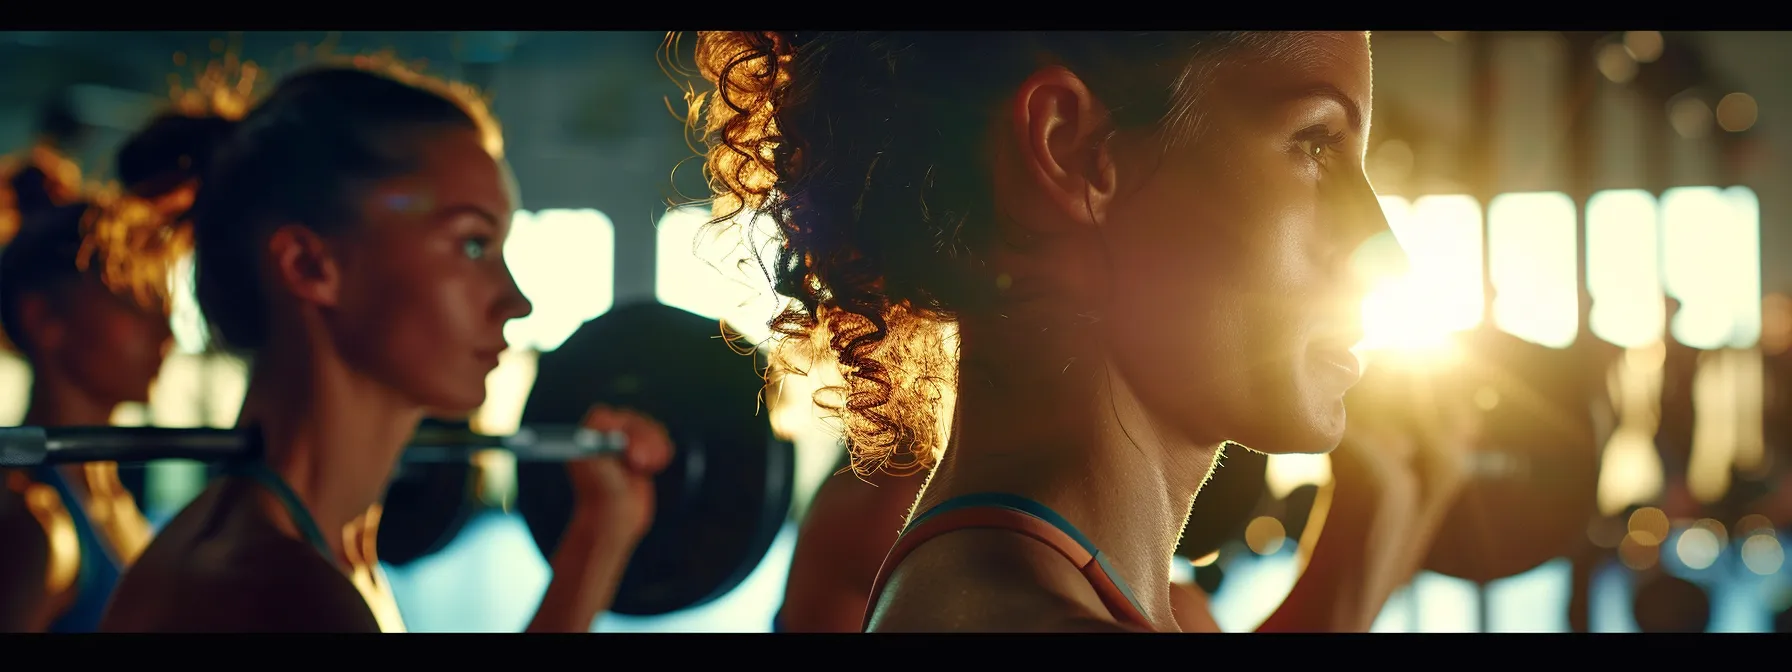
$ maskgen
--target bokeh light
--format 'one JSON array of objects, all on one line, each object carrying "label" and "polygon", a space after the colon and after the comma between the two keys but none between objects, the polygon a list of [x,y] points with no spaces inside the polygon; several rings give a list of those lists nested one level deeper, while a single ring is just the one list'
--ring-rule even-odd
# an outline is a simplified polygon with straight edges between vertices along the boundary
[{"label": "bokeh light", "polygon": [[1759,110],[1756,100],[1748,94],[1740,92],[1733,92],[1720,99],[1715,112],[1716,121],[1720,127],[1729,132],[1741,132],[1753,127],[1758,119]]},{"label": "bokeh light", "polygon": [[1628,521],[1628,536],[1640,544],[1651,546],[1657,546],[1666,541],[1670,530],[1669,519],[1661,509],[1653,507],[1644,507],[1633,512]]},{"label": "bokeh light", "polygon": [[1745,567],[1755,574],[1766,576],[1778,573],[1784,564],[1785,554],[1782,543],[1776,536],[1768,534],[1755,534],[1748,537],[1744,542],[1741,549],[1741,556]]},{"label": "bokeh light", "polygon": [[1269,516],[1260,516],[1249,523],[1246,530],[1246,543],[1251,550],[1259,555],[1272,555],[1280,551],[1287,539],[1287,534],[1284,525],[1276,518]]},{"label": "bokeh light", "polygon": [[1694,527],[1681,532],[1675,546],[1676,555],[1684,565],[1693,570],[1701,570],[1710,567],[1717,559],[1722,548],[1716,535],[1707,528]]},{"label": "bokeh light", "polygon": [[1625,46],[1616,43],[1606,45],[1597,52],[1596,63],[1599,70],[1606,78],[1615,83],[1626,83],[1634,79],[1638,71],[1638,63]]},{"label": "bokeh light", "polygon": [[1640,63],[1650,63],[1659,59],[1663,52],[1665,44],[1662,34],[1657,31],[1629,31],[1624,34],[1623,47],[1627,54]]}]

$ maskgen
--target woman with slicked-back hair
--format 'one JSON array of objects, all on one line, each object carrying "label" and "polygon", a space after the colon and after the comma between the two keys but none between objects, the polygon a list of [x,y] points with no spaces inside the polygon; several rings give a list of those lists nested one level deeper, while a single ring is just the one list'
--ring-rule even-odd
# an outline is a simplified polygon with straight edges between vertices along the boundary
[{"label": "woman with slicked-back hair", "polygon": [[[250,379],[238,422],[255,446],[255,458],[233,464],[167,525],[121,581],[101,630],[164,632],[379,632],[383,625],[354,583],[376,561],[348,528],[379,501],[406,444],[426,413],[469,413],[485,401],[485,381],[505,347],[503,325],[530,311],[502,256],[516,197],[501,158],[500,135],[483,102],[466,89],[395,67],[324,66],[293,73],[237,120],[164,116],[140,136],[141,164],[169,176],[156,200],[189,190],[192,207],[159,225],[167,235],[109,235],[109,245],[191,236],[197,300],[220,345],[250,357]],[[565,541],[550,561],[553,576],[530,630],[585,632],[608,606],[635,545],[652,519],[652,477],[671,457],[664,429],[634,413],[597,407],[585,424],[629,436],[627,455],[568,463],[577,501]]]},{"label": "woman with slicked-back hair", "polygon": [[[1205,608],[1170,586],[1170,560],[1192,502],[1223,450],[1324,454],[1345,439],[1344,395],[1359,379],[1361,287],[1348,268],[1359,243],[1388,228],[1362,165],[1372,116],[1370,44],[1365,32],[796,32],[702,32],[696,42],[696,66],[714,87],[691,101],[707,134],[715,225],[726,226],[745,210],[776,220],[783,246],[770,262],[776,292],[795,301],[773,324],[790,359],[836,362],[846,383],[816,398],[841,414],[857,472],[932,470],[910,517],[869,587],[861,627],[870,631],[1165,631],[1216,628],[1212,620],[1174,613]],[[1371,448],[1340,449],[1335,477],[1369,484],[1370,495],[1334,505],[1300,582],[1262,630],[1365,630],[1387,596],[1416,569],[1431,523],[1451,500],[1456,480]]]}]

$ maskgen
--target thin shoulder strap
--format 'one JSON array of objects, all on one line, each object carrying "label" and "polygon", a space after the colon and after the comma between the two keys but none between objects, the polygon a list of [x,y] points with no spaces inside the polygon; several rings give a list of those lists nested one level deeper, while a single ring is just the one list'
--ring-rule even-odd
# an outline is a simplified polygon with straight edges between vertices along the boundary
[{"label": "thin shoulder strap", "polygon": [[1030,499],[1006,493],[978,493],[949,500],[914,518],[892,548],[881,567],[868,600],[862,629],[868,629],[870,620],[890,574],[919,545],[949,532],[966,529],[1000,529],[1030,537],[1052,548],[1078,567],[1116,620],[1149,630],[1154,629],[1128,586],[1089,539],[1055,511]]},{"label": "thin shoulder strap", "polygon": [[230,464],[227,469],[231,474],[252,479],[265,487],[279,499],[294,525],[305,539],[334,567],[336,559],[321,530],[296,492],[275,472],[267,464],[264,456],[261,429],[252,427],[247,430],[252,450],[250,456]]}]

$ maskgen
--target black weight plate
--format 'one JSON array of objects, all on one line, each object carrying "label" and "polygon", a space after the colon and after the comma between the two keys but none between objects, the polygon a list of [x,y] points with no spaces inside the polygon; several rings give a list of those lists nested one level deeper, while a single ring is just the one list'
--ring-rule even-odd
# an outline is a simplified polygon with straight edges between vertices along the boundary
[{"label": "black weight plate", "polygon": [[[479,470],[469,462],[399,463],[383,499],[377,535],[377,550],[380,561],[402,567],[439,552],[456,538],[481,507],[476,498]],[[423,426],[466,429],[466,423],[425,420]]]},{"label": "black weight plate", "polygon": [[[633,409],[656,418],[666,427],[676,448],[674,460],[656,481],[655,522],[633,554],[610,611],[626,615],[661,615],[705,604],[733,590],[759,565],[788,517],[794,490],[794,445],[774,438],[768,416],[760,407],[763,359],[740,354],[721,338],[719,321],[660,304],[644,303],[619,307],[585,324],[557,349],[540,356],[537,378],[521,417],[523,425],[578,423],[593,403]],[[571,486],[563,464],[521,462],[518,466],[517,505],[544,557],[551,558],[570,518]]]},{"label": "black weight plate", "polygon": [[1267,480],[1267,455],[1249,450],[1237,444],[1228,444],[1213,474],[1197,495],[1175,555],[1191,560],[1198,559],[1220,549],[1227,542],[1243,538],[1245,530],[1268,496]]},{"label": "black weight plate", "polygon": [[[1586,542],[1587,526],[1597,513],[1597,493],[1602,447],[1598,441],[1589,402],[1599,390],[1590,389],[1577,350],[1545,348],[1491,328],[1470,333],[1466,369],[1430,383],[1430,394],[1474,395],[1483,385],[1497,392],[1499,402],[1482,416],[1484,435],[1475,447],[1474,464],[1517,466],[1472,476],[1464,486],[1433,540],[1423,568],[1480,584],[1520,574],[1566,554]],[[1424,400],[1416,398],[1411,402],[1416,408]]]}]

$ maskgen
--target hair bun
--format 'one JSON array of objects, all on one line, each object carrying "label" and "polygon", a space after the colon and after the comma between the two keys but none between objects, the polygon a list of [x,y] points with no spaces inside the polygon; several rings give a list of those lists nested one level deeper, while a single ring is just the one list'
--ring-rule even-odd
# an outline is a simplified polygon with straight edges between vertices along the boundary
[{"label": "hair bun", "polygon": [[51,146],[41,143],[34,146],[24,154],[0,159],[0,211],[0,244],[4,244],[16,234],[22,221],[39,211],[74,202],[80,198],[83,186],[82,173],[78,165]]},{"label": "hair bun", "polygon": [[158,117],[127,141],[116,155],[117,176],[127,190],[142,198],[157,198],[203,176],[220,147],[231,137],[238,122],[216,115],[198,116],[168,112]]}]

